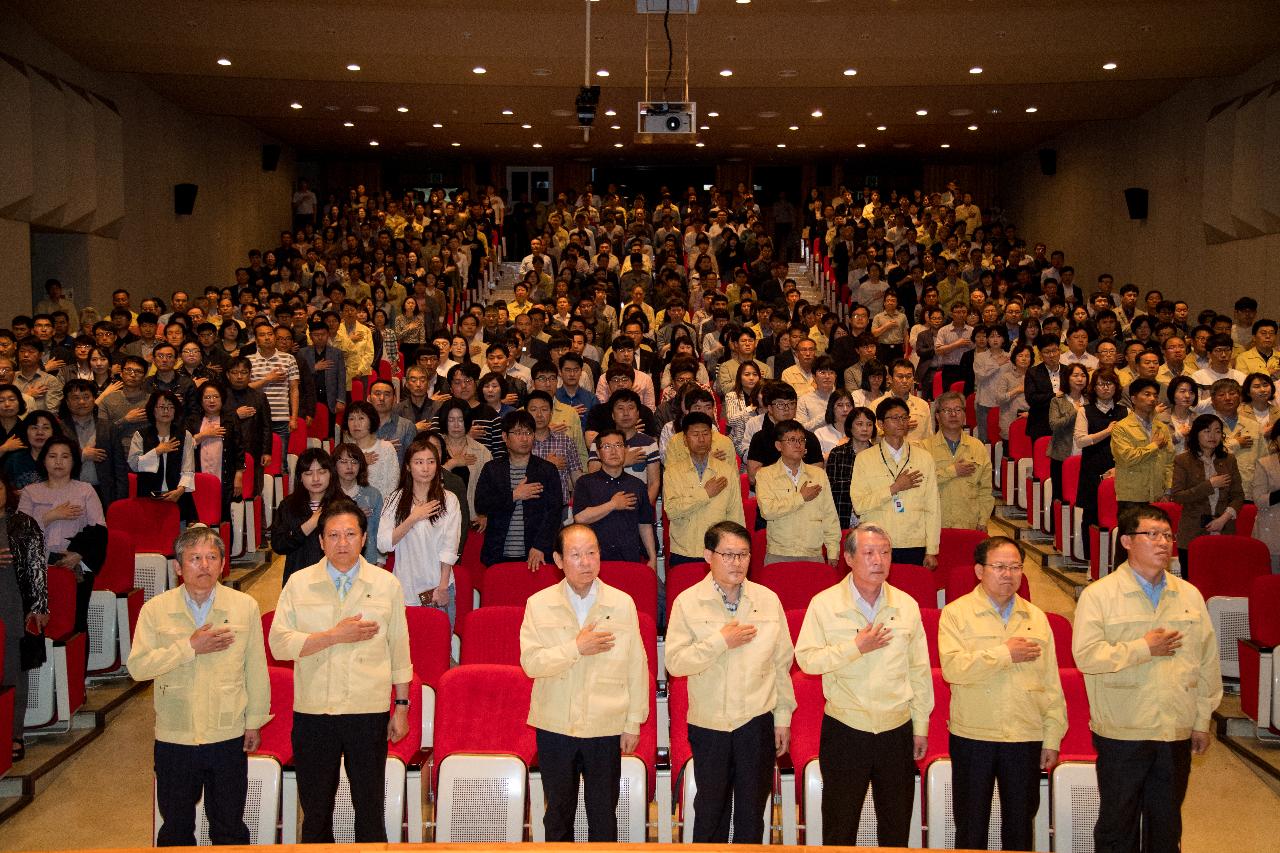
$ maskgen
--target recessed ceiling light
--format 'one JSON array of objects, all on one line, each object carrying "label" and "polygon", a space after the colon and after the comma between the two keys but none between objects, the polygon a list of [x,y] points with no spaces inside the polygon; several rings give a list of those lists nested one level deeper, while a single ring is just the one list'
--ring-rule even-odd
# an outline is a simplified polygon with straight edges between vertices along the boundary
[{"label": "recessed ceiling light", "polygon": [[541,143],[536,142],[532,144],[532,148],[539,149],[543,147]]},{"label": "recessed ceiling light", "polygon": [[940,145],[940,148],[944,149],[948,149],[951,147],[949,143],[944,143]]},{"label": "recessed ceiling light", "polygon": [[440,129],[438,128],[443,128],[443,124],[437,122],[432,124],[432,127],[435,128]]},{"label": "recessed ceiling light", "polygon": [[356,126],[354,124],[354,123],[355,122],[347,121],[343,123],[343,126],[348,128]]},{"label": "recessed ceiling light", "polygon": [[880,125],[876,127],[876,131],[880,131],[882,132],[887,130],[887,126],[883,125]]},{"label": "recessed ceiling light", "polygon": [[359,64],[351,63],[346,66],[347,70],[354,72],[357,72],[361,70],[361,66]]},{"label": "recessed ceiling light", "polygon": [[816,118],[821,118],[823,115],[823,111],[820,109],[814,109],[811,113],[811,117]]},{"label": "recessed ceiling light", "polygon": [[477,66],[472,69],[473,73],[478,74],[485,74],[488,70],[482,66]]},{"label": "recessed ceiling light", "polygon": [[970,124],[972,125],[968,125],[967,129],[970,131],[976,131],[979,129],[978,125],[974,124]]},{"label": "recessed ceiling light", "polygon": [[508,116],[514,115],[514,111],[510,109],[505,109],[501,111],[501,115]]},{"label": "recessed ceiling light", "polygon": [[715,111],[711,111],[706,114],[710,118],[715,118],[719,117],[719,113]]},{"label": "recessed ceiling light", "polygon": [[1102,66],[1104,70],[1108,70],[1109,71],[1117,69],[1117,64],[1114,62],[1107,62]]},{"label": "recessed ceiling light", "polygon": [[787,130],[794,131],[798,131],[799,127],[796,125],[790,125]]},{"label": "recessed ceiling light", "polygon": [[409,107],[401,105],[397,107],[397,112],[401,113],[405,113],[409,112]]},{"label": "recessed ceiling light", "polygon": [[751,3],[751,0],[735,0],[735,2],[739,5],[747,5]]},{"label": "recessed ceiling light", "polygon": [[303,108],[303,105],[300,103],[295,101],[290,104],[290,108],[295,110],[299,110]]},{"label": "recessed ceiling light", "polygon": [[615,142],[613,147],[617,148],[621,148],[624,147],[624,144],[620,142],[616,143]]},{"label": "recessed ceiling light", "polygon": [[616,124],[612,124],[614,125],[610,125],[610,129],[616,131],[621,130],[621,126]]},{"label": "recessed ceiling light", "polygon": [[766,110],[757,113],[758,117],[763,118],[769,119],[778,117],[780,114],[779,112],[771,110]]},{"label": "recessed ceiling light", "polygon": [[460,147],[461,143],[459,142],[452,142],[450,147]]},{"label": "recessed ceiling light", "polygon": [[370,114],[379,112],[379,107],[375,105],[369,105],[359,105],[355,107],[356,111]]},{"label": "recessed ceiling light", "polygon": [[217,59],[217,64],[226,67],[231,66],[232,63],[230,59],[225,57]]},{"label": "recessed ceiling light", "polygon": [[603,69],[599,69],[595,72],[597,77],[606,78],[610,76],[610,72],[606,69],[601,68]]},{"label": "recessed ceiling light", "polygon": [[530,129],[532,128],[532,124],[528,123],[524,123],[521,125],[522,129]]},{"label": "recessed ceiling light", "polygon": [[777,143],[776,147],[781,148],[787,148],[786,143]]},{"label": "recessed ceiling light", "polygon": [[860,149],[866,148],[866,143],[857,143],[856,147]]},{"label": "recessed ceiling light", "polygon": [[616,116],[616,110],[612,109],[609,109],[605,111],[604,115],[608,117]]},{"label": "recessed ceiling light", "polygon": [[710,130],[710,126],[708,125],[702,125],[698,127],[700,131]]},{"label": "recessed ceiling light", "polygon": [[843,76],[856,76],[858,72],[853,68],[848,68],[843,71]]},{"label": "recessed ceiling light", "polygon": [[969,73],[973,75],[977,75],[983,73],[983,68],[978,66],[974,66],[969,69]]},{"label": "recessed ceiling light", "polygon": [[1038,108],[1034,106],[1030,106],[1025,109],[1025,113],[1036,113],[1038,110]]},{"label": "recessed ceiling light", "polygon": [[914,112],[918,116],[928,116],[928,109],[919,109]]},{"label": "recessed ceiling light", "polygon": [[535,76],[549,76],[552,70],[545,68],[540,67],[533,69],[531,73]]},{"label": "recessed ceiling light", "polygon": [[725,77],[732,77],[734,72],[730,69],[722,69],[719,73],[720,76]]},{"label": "recessed ceiling light", "polygon": [[705,147],[705,143],[701,142],[697,142],[696,144],[695,142],[695,147],[699,148],[703,148]]},{"label": "recessed ceiling light", "polygon": [[372,147],[377,147],[380,143],[376,140],[370,140],[369,145]]}]

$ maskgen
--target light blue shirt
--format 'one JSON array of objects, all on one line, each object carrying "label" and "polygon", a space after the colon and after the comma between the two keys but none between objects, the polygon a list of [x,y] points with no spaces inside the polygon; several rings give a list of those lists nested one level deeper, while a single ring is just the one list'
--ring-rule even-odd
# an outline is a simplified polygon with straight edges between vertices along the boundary
[{"label": "light blue shirt", "polygon": [[217,586],[216,585],[210,594],[203,604],[197,603],[190,595],[185,586],[183,588],[183,598],[197,628],[202,627],[206,622],[213,605],[215,599]]},{"label": "light blue shirt", "polygon": [[855,605],[859,611],[867,620],[869,624],[875,624],[875,618],[880,609],[884,599],[883,585],[880,590],[875,601],[870,603],[866,602],[853,583],[851,575],[849,581]]},{"label": "light blue shirt", "polygon": [[1003,608],[992,599],[988,598],[994,609],[1006,625],[1011,617],[1016,601],[1016,596],[1011,596],[1009,600]]},{"label": "light blue shirt", "polygon": [[341,598],[342,581],[346,580],[347,590],[349,591],[359,573],[360,566],[359,562],[348,571],[344,573],[337,570],[327,559],[325,565],[328,574]]},{"label": "light blue shirt", "polygon": [[1133,574],[1139,586],[1150,601],[1154,609],[1159,607],[1160,598],[1167,585],[1165,572],[1161,572],[1158,580],[1155,584],[1150,583],[1138,573],[1134,570]]}]

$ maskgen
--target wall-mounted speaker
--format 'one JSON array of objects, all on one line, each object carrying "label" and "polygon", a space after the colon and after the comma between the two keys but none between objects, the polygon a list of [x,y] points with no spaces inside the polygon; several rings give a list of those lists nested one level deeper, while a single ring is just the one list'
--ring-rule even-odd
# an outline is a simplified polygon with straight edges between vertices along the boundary
[{"label": "wall-mounted speaker", "polygon": [[277,168],[281,153],[281,146],[276,144],[264,144],[262,147],[262,170],[265,172],[274,172]]},{"label": "wall-mounted speaker", "polygon": [[1057,153],[1056,149],[1043,148],[1038,151],[1038,155],[1041,173],[1045,176],[1052,176],[1056,174],[1057,168]]},{"label": "wall-mounted speaker", "polygon": [[1129,218],[1133,220],[1144,220],[1148,217],[1149,201],[1149,194],[1146,188],[1131,187],[1123,190]]},{"label": "wall-mounted speaker", "polygon": [[187,216],[192,215],[198,189],[198,185],[191,183],[174,184],[174,214],[181,216]]}]

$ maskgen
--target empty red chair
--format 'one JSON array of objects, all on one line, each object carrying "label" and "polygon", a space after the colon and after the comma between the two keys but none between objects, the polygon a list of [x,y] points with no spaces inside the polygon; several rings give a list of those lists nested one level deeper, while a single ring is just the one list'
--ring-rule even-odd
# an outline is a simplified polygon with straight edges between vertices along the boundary
[{"label": "empty red chair", "polygon": [[61,722],[69,730],[74,715],[86,700],[85,678],[87,665],[88,643],[86,635],[75,630],[76,606],[76,577],[70,569],[50,566],[47,571],[47,587],[49,619],[44,632],[47,661],[40,667],[30,672],[32,676],[25,722],[26,728],[39,728]]},{"label": "empty red chair", "polygon": [[535,572],[530,572],[526,563],[499,563],[488,567],[485,571],[481,593],[481,606],[507,605],[523,607],[528,598],[540,590],[558,584],[564,575],[552,564],[544,564]]},{"label": "empty red chair", "polygon": [[972,435],[977,427],[976,404],[976,393],[969,393],[965,398],[966,420],[966,427]]},{"label": "empty red chair", "polygon": [[1252,536],[1252,534],[1257,515],[1257,505],[1250,503],[1245,503],[1241,508],[1237,516],[1235,525],[1236,535],[1248,537]]},{"label": "empty red chair", "polygon": [[785,613],[789,631],[793,646],[796,644],[807,610],[803,608],[785,609]]},{"label": "empty red chair", "polygon": [[1089,539],[1089,553],[1090,577],[1095,580],[1110,573],[1114,567],[1115,548],[1117,540],[1118,510],[1114,478],[1105,478],[1100,481],[1097,494],[1097,506],[1098,524],[1090,526],[1088,533]]},{"label": "empty red chair", "polygon": [[291,736],[294,700],[293,693],[293,673],[292,669],[270,665],[268,670],[271,691],[270,704],[271,720],[260,729],[261,741],[257,754],[273,757],[283,766],[292,765],[292,747]]},{"label": "empty red chair", "polygon": [[271,628],[274,618],[274,610],[261,613],[261,627],[262,629],[267,662],[269,667],[276,667],[292,670],[294,662],[291,660],[286,660],[282,661],[274,658],[270,647],[269,638]]},{"label": "empty red chair", "polygon": [[1267,546],[1259,540],[1239,535],[1203,535],[1191,541],[1189,549],[1190,578],[1206,600],[1219,596],[1246,597],[1253,579],[1271,573],[1270,558]]},{"label": "empty red chair", "polygon": [[941,532],[937,568],[934,573],[938,588],[945,589],[947,579],[955,572],[972,573],[974,564],[974,553],[977,546],[990,535],[984,530],[957,528],[942,528]]},{"label": "empty red chair", "polygon": [[[288,467],[290,471],[296,471],[297,459],[308,449],[310,440],[309,431],[304,428],[290,432],[286,456],[288,461]],[[282,493],[285,497],[293,490],[292,478],[282,478]]]},{"label": "empty red chair", "polygon": [[1255,722],[1260,734],[1280,733],[1277,716],[1280,706],[1275,695],[1272,675],[1275,665],[1274,649],[1280,646],[1280,575],[1267,574],[1256,578],[1250,583],[1248,619],[1249,636],[1237,640],[1241,706],[1244,713]]},{"label": "empty red chair", "polygon": [[90,673],[116,672],[126,662],[131,651],[131,640],[144,600],[144,591],[135,586],[135,548],[132,537],[126,530],[109,528],[105,560],[99,572],[94,576],[93,589],[90,599],[88,624],[91,637],[87,666]]},{"label": "empty red chair", "polygon": [[[1052,510],[1052,529],[1055,547],[1067,558],[1073,560],[1082,560],[1084,556],[1084,549],[1082,525],[1083,521],[1083,512],[1078,508],[1079,480],[1081,458],[1079,454],[1069,457],[1063,462],[1060,474],[1062,481],[1059,485],[1060,498],[1053,501]],[[1110,487],[1114,496],[1114,482],[1110,482]]]},{"label": "empty red chair", "polygon": [[935,607],[925,607],[920,608],[921,617],[929,651],[930,666],[935,668],[940,667],[939,638],[939,630],[941,610]]},{"label": "empty red chair", "polygon": [[1024,484],[1024,490],[1027,496],[1027,520],[1032,529],[1048,533],[1052,527],[1051,517],[1052,495],[1050,470],[1049,447],[1052,441],[1052,436],[1042,436],[1034,441],[1033,448],[1031,469]]},{"label": "empty red chair", "polygon": [[751,553],[749,567],[749,575],[753,580],[757,575],[759,570],[763,564],[767,551],[767,530],[748,528],[751,532]]},{"label": "empty red chair", "polygon": [[331,448],[333,441],[333,424],[331,412],[326,404],[317,402],[311,422],[305,426],[309,446],[319,446],[327,449]]},{"label": "empty red chair", "polygon": [[744,498],[743,504],[744,508],[744,525],[748,531],[754,530],[757,522],[758,514],[758,506],[756,497]]},{"label": "empty red chair", "polygon": [[760,567],[752,579],[776,593],[784,610],[796,609],[805,610],[815,595],[838,582],[839,576],[833,568],[821,562],[782,562]]},{"label": "empty red chair", "polygon": [[358,377],[351,380],[350,398],[352,402],[364,400],[366,395],[366,384],[363,378]]},{"label": "empty red chair", "polygon": [[934,373],[932,381],[932,399],[936,400],[943,392],[943,379],[940,370]]},{"label": "empty red chair", "polygon": [[1026,496],[1023,490],[1024,482],[1031,466],[1033,447],[1027,432],[1027,418],[1023,416],[1013,421],[1009,428],[1008,453],[1004,460],[1004,468],[1002,479],[1003,501],[1008,505],[1026,508]]},{"label": "empty red chair", "polygon": [[[949,578],[945,596],[946,602],[949,603],[956,600],[972,591],[979,583],[975,573],[970,572],[966,575],[958,573]],[[1031,601],[1029,585],[1025,572],[1021,577],[1019,588],[1017,594],[1026,600]]]},{"label": "empty red chair", "polygon": [[993,407],[988,410],[987,417],[987,442],[990,448],[992,471],[992,488],[1002,489],[1003,478],[1004,444],[1001,437],[1000,424],[1000,408]]},{"label": "empty red chair", "polygon": [[106,521],[109,529],[113,528],[123,530],[131,536],[137,553],[154,553],[168,556],[173,554],[173,546],[180,531],[180,513],[176,503],[140,498],[129,498],[111,502],[106,509]]},{"label": "empty red chair", "polygon": [[673,604],[682,592],[702,581],[709,570],[709,566],[705,563],[686,563],[666,568],[666,587],[667,601]]},{"label": "empty red chair", "polygon": [[1074,668],[1075,664],[1072,650],[1073,628],[1071,621],[1057,613],[1046,612],[1046,616],[1053,634],[1058,668]]},{"label": "empty red chair", "polygon": [[411,659],[417,689],[411,684],[411,734],[415,729],[419,734],[416,748],[431,748],[433,744],[435,711],[435,690],[441,677],[450,666],[452,633],[447,614],[439,609],[427,607],[407,607],[406,613]]},{"label": "empty red chair", "polygon": [[633,598],[638,612],[648,615],[657,622],[657,601],[658,581],[656,572],[646,564],[611,561],[605,561],[601,566],[599,577],[605,583],[627,593]]},{"label": "empty red chair", "polygon": [[932,572],[921,566],[902,563],[892,563],[888,580],[891,585],[912,597],[920,607],[937,608],[937,586]]},{"label": "empty red chair", "polygon": [[380,360],[377,366],[377,375],[379,379],[389,381],[391,380],[394,374],[393,365],[386,358]]},{"label": "empty red chair", "polygon": [[469,615],[461,635],[461,664],[497,664],[518,666],[520,662],[520,650],[519,635],[525,608],[512,606],[485,606]]},{"label": "empty red chair", "polygon": [[212,528],[217,528],[222,520],[222,483],[219,477],[209,473],[197,472],[193,475],[195,479],[195,488],[192,496],[198,519],[202,523]]}]

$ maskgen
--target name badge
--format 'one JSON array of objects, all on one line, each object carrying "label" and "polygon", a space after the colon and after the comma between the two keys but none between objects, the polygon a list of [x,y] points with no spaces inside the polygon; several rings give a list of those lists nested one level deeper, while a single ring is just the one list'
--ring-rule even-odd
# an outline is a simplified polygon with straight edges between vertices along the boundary
[{"label": "name badge", "polygon": [[900,496],[895,494],[893,497],[894,508],[896,513],[905,513],[905,506]]}]

